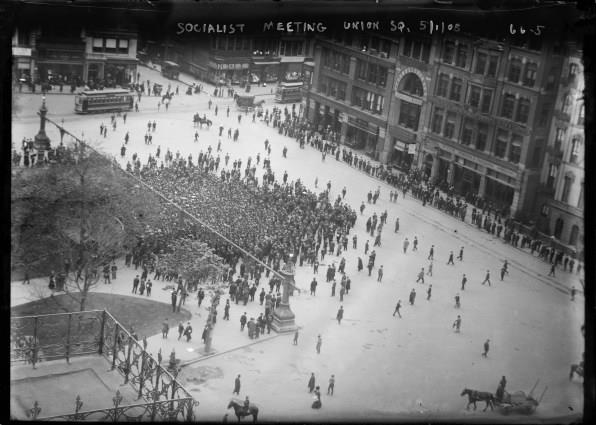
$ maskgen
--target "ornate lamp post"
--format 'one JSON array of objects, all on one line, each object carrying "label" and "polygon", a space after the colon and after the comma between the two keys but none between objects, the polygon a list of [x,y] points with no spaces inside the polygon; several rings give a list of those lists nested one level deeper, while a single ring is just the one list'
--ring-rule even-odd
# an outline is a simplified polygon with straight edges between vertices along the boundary
[{"label": "ornate lamp post", "polygon": [[282,300],[279,306],[273,311],[273,320],[271,325],[274,330],[279,333],[284,332],[292,332],[296,330],[295,317],[294,313],[291,311],[289,303],[289,290],[290,286],[295,286],[294,281],[294,264],[291,257],[288,262],[284,264],[282,268],[279,272],[284,278],[282,282],[283,287],[282,294]]},{"label": "ornate lamp post", "polygon": [[38,134],[34,138],[34,146],[38,152],[45,152],[50,150],[50,140],[45,131],[46,115],[48,110],[45,103],[46,99],[44,95],[42,98],[42,103],[41,107],[39,111],[40,119],[40,128]]}]

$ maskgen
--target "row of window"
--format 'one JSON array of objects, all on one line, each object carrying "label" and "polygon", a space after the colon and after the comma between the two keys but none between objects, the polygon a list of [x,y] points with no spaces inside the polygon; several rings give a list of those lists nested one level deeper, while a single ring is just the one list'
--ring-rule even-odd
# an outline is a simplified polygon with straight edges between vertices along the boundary
[{"label": "row of window", "polygon": [[322,51],[322,55],[321,57],[323,66],[344,74],[349,74],[350,64],[350,56],[345,54],[341,53],[325,48]]},{"label": "row of window", "polygon": [[100,53],[120,53],[127,54],[129,49],[129,39],[103,38],[93,38],[92,43],[92,48],[93,52]]},{"label": "row of window", "polygon": [[359,59],[356,62],[356,78],[381,87],[385,87],[387,82],[388,68],[374,63],[370,63]]},{"label": "row of window", "polygon": [[517,122],[525,125],[528,121],[531,103],[529,98],[519,97],[511,93],[505,93],[503,97],[500,116]]},{"label": "row of window", "polygon": [[527,61],[524,66],[522,59],[519,57],[513,57],[509,62],[509,67],[507,75],[507,81],[514,83],[519,83],[527,87],[534,87],[536,81],[538,66],[536,62]]},{"label": "row of window", "polygon": [[250,49],[250,39],[246,37],[220,36],[216,37],[211,37],[211,47],[212,49],[232,51],[238,51],[242,50],[245,51]]},{"label": "row of window", "polygon": [[91,97],[85,98],[83,99],[88,100],[89,104],[107,104],[128,103],[132,97],[128,96],[114,96],[112,97]]},{"label": "row of window", "polygon": [[[563,185],[561,193],[559,200],[565,203],[569,203],[569,197],[572,185],[575,179],[574,173],[569,173],[564,176],[563,181]],[[559,170],[559,166],[553,162],[549,164],[546,186],[552,189],[555,189],[555,184]],[[580,192],[577,204],[576,204],[578,208],[583,208],[584,204],[584,184],[582,181],[580,188]]]},{"label": "row of window", "polygon": [[[463,80],[457,77],[450,77],[446,74],[442,73],[439,75],[435,92],[436,96],[446,98],[457,102],[461,101],[462,94]],[[466,104],[479,109],[483,113],[489,113],[491,105],[493,93],[492,89],[485,88],[475,84],[469,83],[466,98]]]},{"label": "row of window", "polygon": [[[455,112],[446,110],[443,108],[436,107],[434,111],[431,122],[431,132],[441,135],[444,137],[455,140],[459,137],[460,142],[466,146],[471,146],[480,151],[486,151],[488,142],[489,125],[469,118],[463,118],[459,132],[456,128],[457,116]],[[492,154],[496,157],[516,164],[520,161],[523,139],[522,135],[499,128],[495,134],[495,141],[492,147]]]},{"label": "row of window", "polygon": [[376,114],[382,114],[384,105],[384,96],[368,91],[356,86],[352,87],[352,98],[351,100],[352,104],[370,112]]},{"label": "row of window", "polygon": [[388,58],[391,57],[391,49],[392,41],[374,35],[364,34],[358,34],[353,31],[347,30],[348,31],[341,30],[339,31],[335,31],[330,34],[330,37],[332,41],[343,44],[349,47],[356,48],[362,52],[366,52],[374,55],[378,55],[384,58]]},{"label": "row of window", "polygon": [[322,77],[320,80],[318,90],[321,93],[327,96],[335,98],[342,101],[346,99],[347,83],[328,77]]}]

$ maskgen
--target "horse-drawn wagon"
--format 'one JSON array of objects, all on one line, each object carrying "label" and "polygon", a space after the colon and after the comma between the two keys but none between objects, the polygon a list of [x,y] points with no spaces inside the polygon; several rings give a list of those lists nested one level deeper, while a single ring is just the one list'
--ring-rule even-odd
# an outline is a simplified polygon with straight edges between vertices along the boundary
[{"label": "horse-drawn wagon", "polygon": [[539,382],[538,379],[531,391],[527,394],[523,391],[518,391],[511,393],[505,392],[501,400],[494,400],[500,412],[506,415],[513,413],[516,414],[527,414],[525,415],[533,414],[543,398],[548,388],[546,386],[540,397],[537,399],[533,397],[533,393]]}]

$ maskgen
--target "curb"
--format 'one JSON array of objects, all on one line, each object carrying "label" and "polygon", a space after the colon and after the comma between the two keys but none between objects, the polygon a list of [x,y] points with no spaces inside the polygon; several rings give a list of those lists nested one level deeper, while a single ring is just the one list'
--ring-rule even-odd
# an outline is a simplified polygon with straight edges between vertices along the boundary
[{"label": "curb", "polygon": [[276,335],[256,341],[240,346],[236,347],[223,351],[207,355],[194,359],[189,360],[185,362],[181,362],[179,365],[180,368],[205,360],[221,355],[226,354],[238,350],[254,345],[258,344],[275,339],[276,338],[284,335],[288,335],[288,333],[278,333]]}]

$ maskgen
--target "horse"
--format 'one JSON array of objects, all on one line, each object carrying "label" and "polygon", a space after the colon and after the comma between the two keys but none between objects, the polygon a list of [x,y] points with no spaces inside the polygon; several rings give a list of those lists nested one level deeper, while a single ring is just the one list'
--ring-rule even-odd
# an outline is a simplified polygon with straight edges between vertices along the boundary
[{"label": "horse", "polygon": [[248,411],[244,408],[243,403],[239,400],[231,399],[226,409],[234,408],[235,414],[237,417],[239,422],[242,417],[252,415],[253,419],[253,423],[256,423],[258,416],[259,408],[250,402],[249,406]]},{"label": "horse", "polygon": [[491,410],[494,410],[494,397],[492,393],[488,392],[482,392],[465,388],[460,395],[461,396],[468,395],[468,403],[466,409],[469,410],[470,404],[474,404],[474,410],[476,410],[476,401],[485,401],[486,405],[483,411],[486,411],[489,406],[491,407]]},{"label": "horse", "polygon": [[579,364],[572,364],[570,368],[569,379],[570,380],[574,379],[573,378],[574,374],[576,374],[580,377],[584,377],[584,373],[583,362]]},{"label": "horse", "polygon": [[202,128],[203,124],[207,125],[208,128],[210,128],[212,124],[212,121],[206,118],[199,117],[198,120],[199,127]]}]

